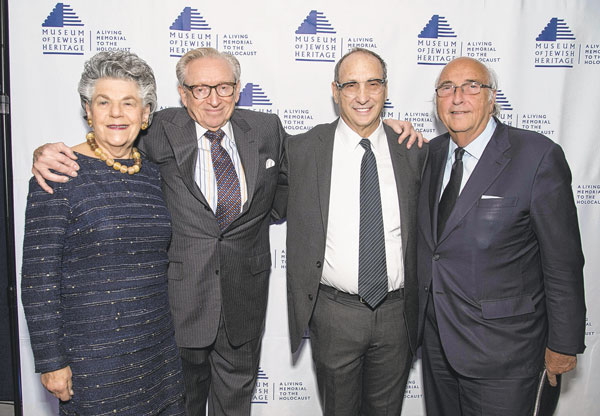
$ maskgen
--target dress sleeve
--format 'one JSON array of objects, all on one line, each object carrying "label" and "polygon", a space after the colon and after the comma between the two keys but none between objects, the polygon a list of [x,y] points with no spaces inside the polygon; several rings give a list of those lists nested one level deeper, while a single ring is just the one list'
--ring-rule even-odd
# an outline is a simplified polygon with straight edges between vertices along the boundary
[{"label": "dress sleeve", "polygon": [[69,365],[63,343],[63,323],[61,303],[62,260],[66,229],[70,216],[70,205],[62,185],[54,184],[54,194],[49,194],[42,190],[32,177],[29,185],[25,221],[21,286],[21,298],[28,326],[35,363],[36,372],[44,373],[60,369]]}]

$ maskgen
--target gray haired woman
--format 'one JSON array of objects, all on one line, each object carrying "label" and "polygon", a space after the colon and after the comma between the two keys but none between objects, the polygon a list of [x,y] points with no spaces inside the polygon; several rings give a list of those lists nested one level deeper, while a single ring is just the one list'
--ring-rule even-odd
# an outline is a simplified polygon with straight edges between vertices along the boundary
[{"label": "gray haired woman", "polygon": [[42,384],[60,400],[60,415],[184,415],[181,369],[167,297],[167,250],[171,234],[170,217],[162,197],[158,167],[142,158],[133,145],[140,131],[148,127],[156,106],[156,86],[152,69],[141,59],[128,51],[100,52],[86,62],[79,86],[81,101],[91,130],[86,137],[86,142],[74,146],[80,168],[78,176],[65,183],[52,183],[53,193],[49,194],[42,190],[34,179],[30,180],[26,216],[22,276],[22,301],[26,315],[37,372],[41,373]]}]

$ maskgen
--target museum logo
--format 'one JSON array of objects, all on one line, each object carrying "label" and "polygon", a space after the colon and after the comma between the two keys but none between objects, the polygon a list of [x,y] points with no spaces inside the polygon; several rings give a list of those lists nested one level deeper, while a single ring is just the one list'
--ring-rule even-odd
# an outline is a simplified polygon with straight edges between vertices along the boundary
[{"label": "museum logo", "polygon": [[169,57],[181,57],[190,50],[203,47],[213,47],[213,40],[210,26],[199,12],[198,10],[190,7],[185,7],[169,28]]},{"label": "museum logo", "polygon": [[84,24],[70,5],[58,2],[42,24],[41,38],[42,44],[42,53],[46,55],[83,55],[87,45]]},{"label": "museum logo", "polygon": [[417,46],[416,50],[417,58],[417,64],[422,65],[444,65],[453,59],[458,56],[458,50],[459,42],[456,40],[457,36],[448,22],[445,17],[436,14],[432,16],[417,37]]},{"label": "museum logo", "polygon": [[553,17],[536,38],[534,62],[535,67],[550,68],[572,68],[575,63],[578,53],[575,41],[576,38],[564,19]]},{"label": "museum logo", "polygon": [[307,17],[303,21],[295,32],[294,59],[298,61],[323,62],[335,62],[338,50],[338,40],[335,30],[323,13],[316,10],[311,10]]},{"label": "museum logo", "polygon": [[269,378],[266,373],[263,369],[259,367],[256,383],[252,399],[252,404],[268,404],[270,395],[271,395],[269,383]]}]

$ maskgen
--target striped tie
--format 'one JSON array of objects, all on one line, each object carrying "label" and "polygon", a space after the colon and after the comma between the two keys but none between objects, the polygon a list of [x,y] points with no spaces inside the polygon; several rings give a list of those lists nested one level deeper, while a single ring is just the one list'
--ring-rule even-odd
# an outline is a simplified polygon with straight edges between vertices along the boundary
[{"label": "striped tie", "polygon": [[217,204],[216,215],[217,221],[221,230],[225,229],[239,214],[241,209],[241,202],[240,183],[230,156],[222,146],[221,141],[226,134],[220,129],[215,132],[207,131],[205,135],[211,143],[211,157],[217,184]]},{"label": "striped tie", "polygon": [[361,164],[360,187],[360,216],[359,239],[359,257],[358,290],[359,295],[373,310],[386,297],[388,290],[388,284],[385,247],[385,241],[381,200],[376,161],[368,139],[361,139],[360,144],[365,150]]}]

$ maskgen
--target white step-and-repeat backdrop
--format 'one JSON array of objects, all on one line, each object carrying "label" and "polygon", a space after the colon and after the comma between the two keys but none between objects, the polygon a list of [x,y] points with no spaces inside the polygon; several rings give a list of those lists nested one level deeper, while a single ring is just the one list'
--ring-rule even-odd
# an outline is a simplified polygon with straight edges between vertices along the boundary
[{"label": "white step-and-repeat backdrop", "polygon": [[[242,65],[242,91],[239,107],[278,114],[289,134],[300,133],[336,117],[330,87],[335,62],[349,49],[359,45],[379,52],[389,64],[389,94],[383,116],[410,120],[430,139],[443,132],[433,116],[433,83],[443,64],[458,56],[472,56],[490,65],[500,76],[498,99],[502,107],[501,121],[515,126],[539,131],[562,145],[571,167],[586,260],[585,273],[588,310],[586,352],[580,358],[577,370],[565,377],[558,415],[600,415],[600,403],[596,397],[600,389],[600,316],[598,275],[600,271],[600,140],[597,133],[600,96],[600,0],[505,0],[501,1],[463,0],[383,0],[376,2],[349,0],[309,1],[256,0],[252,1],[148,0],[70,0],[63,4],[52,0],[9,0],[12,143],[14,174],[17,266],[20,270],[23,222],[32,151],[42,143],[59,139],[72,146],[83,141],[86,131],[76,89],[84,61],[99,51],[122,49],[136,52],[153,67],[157,78],[160,107],[180,106],[174,68],[179,57],[191,48],[210,46],[237,55]],[[253,415],[318,415],[320,411],[308,340],[297,356],[290,355],[286,318],[285,271],[285,225],[272,226],[272,276],[263,351],[253,407]],[[56,414],[55,399],[44,391],[34,370],[26,325],[21,310],[20,331],[24,415],[39,416]],[[423,415],[420,365],[417,359],[405,393],[404,415]]]}]

